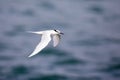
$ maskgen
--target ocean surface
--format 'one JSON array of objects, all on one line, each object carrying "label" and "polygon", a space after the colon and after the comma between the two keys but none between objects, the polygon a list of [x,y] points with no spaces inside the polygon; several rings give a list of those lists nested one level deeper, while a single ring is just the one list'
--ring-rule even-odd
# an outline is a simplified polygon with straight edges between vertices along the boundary
[{"label": "ocean surface", "polygon": [[[120,80],[120,0],[0,0],[0,80]],[[44,49],[38,54],[30,58],[27,57],[29,56],[41,39],[41,35],[30,34],[25,31],[38,31],[47,30],[50,29],[58,29],[64,33],[64,34],[61,38],[60,44],[54,48],[52,40],[48,46]]]}]

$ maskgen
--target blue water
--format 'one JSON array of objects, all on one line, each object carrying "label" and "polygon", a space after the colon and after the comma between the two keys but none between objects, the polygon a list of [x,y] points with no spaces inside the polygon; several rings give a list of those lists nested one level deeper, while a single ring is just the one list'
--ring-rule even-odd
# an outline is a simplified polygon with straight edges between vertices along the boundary
[{"label": "blue water", "polygon": [[[119,11],[120,5],[120,0],[0,0],[0,80],[120,80],[120,9]],[[40,36],[38,35],[26,33],[26,31],[37,31],[46,30],[49,29],[58,29],[62,31],[66,35],[63,35],[60,43],[55,49],[52,45],[52,42],[40,53],[36,55],[29,59],[28,56],[33,51],[35,47],[40,41]]]}]

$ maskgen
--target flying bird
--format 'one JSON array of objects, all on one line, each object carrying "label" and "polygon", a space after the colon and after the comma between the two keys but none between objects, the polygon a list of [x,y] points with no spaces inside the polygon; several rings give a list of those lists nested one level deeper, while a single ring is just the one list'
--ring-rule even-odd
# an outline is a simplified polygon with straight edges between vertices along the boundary
[{"label": "flying bird", "polygon": [[28,57],[31,57],[35,55],[40,52],[40,51],[46,47],[51,40],[51,36],[53,39],[53,45],[55,48],[58,44],[60,40],[60,36],[64,33],[62,33],[58,30],[46,30],[44,31],[38,31],[36,32],[32,31],[28,31],[29,33],[33,33],[37,34],[42,35],[40,43],[37,45],[35,49]]}]

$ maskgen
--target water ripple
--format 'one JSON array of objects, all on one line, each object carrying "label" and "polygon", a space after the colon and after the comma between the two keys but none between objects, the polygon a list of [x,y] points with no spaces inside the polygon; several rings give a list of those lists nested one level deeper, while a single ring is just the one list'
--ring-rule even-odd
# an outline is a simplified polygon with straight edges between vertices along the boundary
[{"label": "water ripple", "polygon": [[38,76],[28,79],[31,80],[67,80],[67,77],[62,75],[52,74],[50,75],[41,75],[43,76],[39,75]]},{"label": "water ripple", "polygon": [[120,44],[120,39],[119,38],[115,38],[103,37],[93,37],[91,38],[85,39],[77,41],[71,42],[72,45],[85,46],[96,46],[110,44]]}]

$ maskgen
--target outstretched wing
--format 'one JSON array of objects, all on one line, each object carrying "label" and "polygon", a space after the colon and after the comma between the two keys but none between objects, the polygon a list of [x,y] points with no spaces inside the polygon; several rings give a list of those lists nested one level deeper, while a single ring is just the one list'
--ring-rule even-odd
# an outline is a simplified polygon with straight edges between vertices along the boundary
[{"label": "outstretched wing", "polygon": [[50,34],[43,34],[41,40],[41,41],[36,47],[32,54],[31,54],[27,57],[31,57],[35,55],[48,45],[48,44],[51,40]]},{"label": "outstretched wing", "polygon": [[41,31],[26,31],[29,33],[41,34],[44,32]]},{"label": "outstretched wing", "polygon": [[55,48],[58,44],[60,40],[60,34],[56,34],[54,35],[53,36],[53,45]]}]

